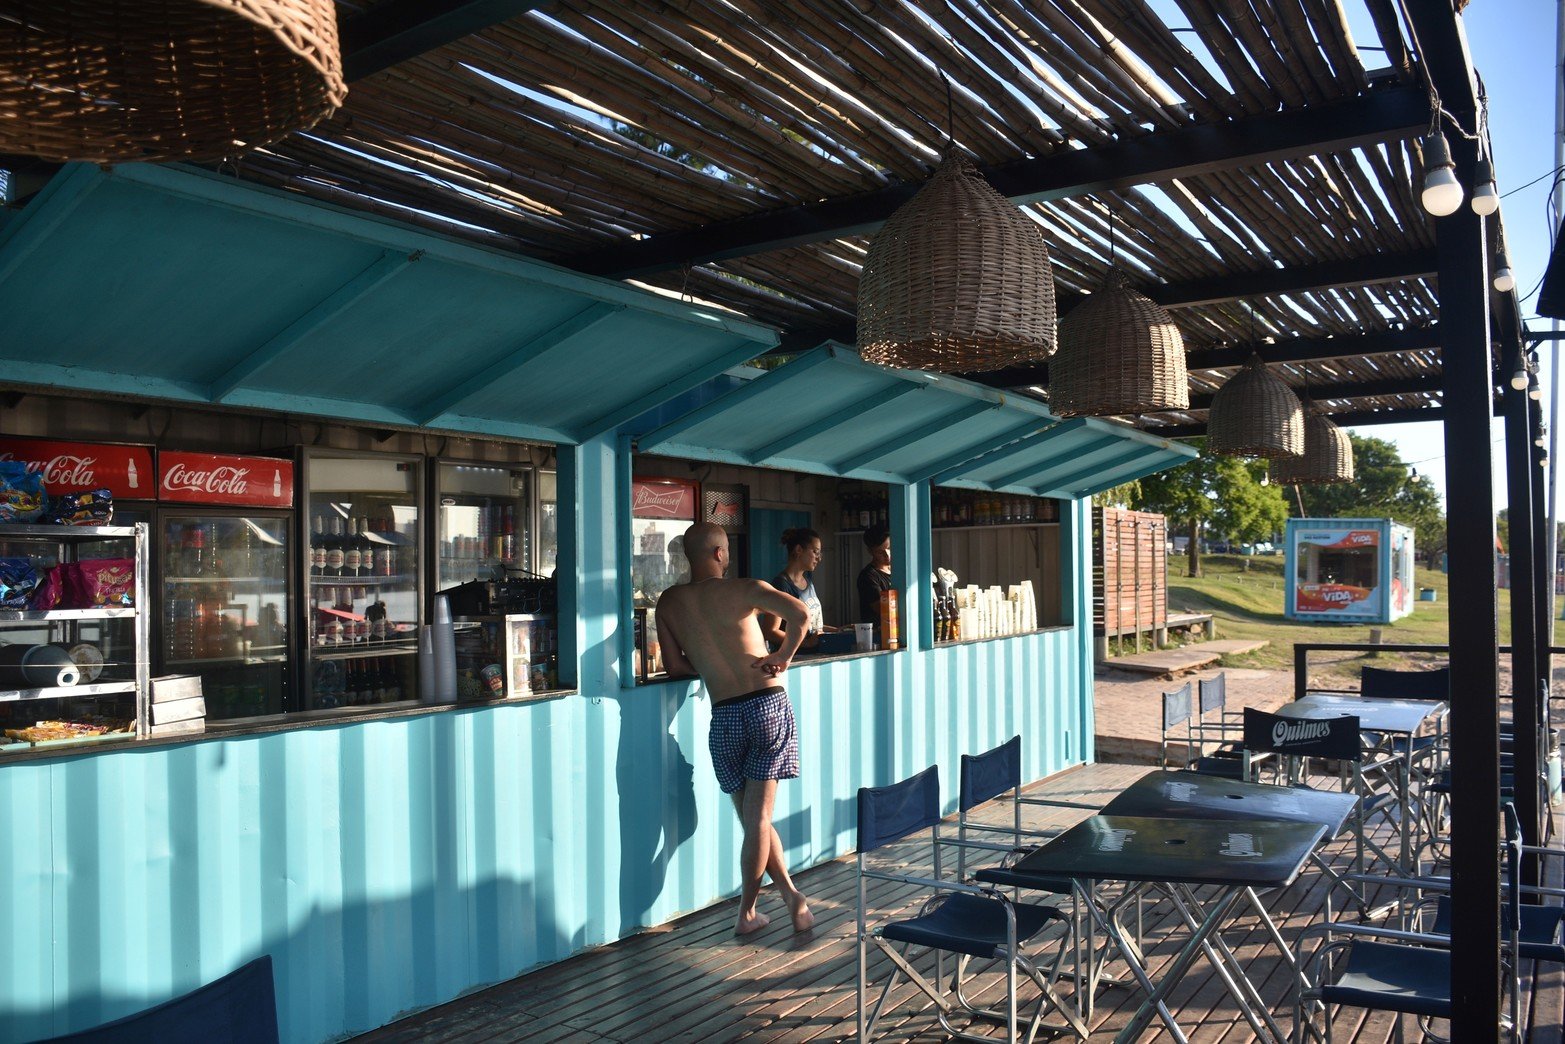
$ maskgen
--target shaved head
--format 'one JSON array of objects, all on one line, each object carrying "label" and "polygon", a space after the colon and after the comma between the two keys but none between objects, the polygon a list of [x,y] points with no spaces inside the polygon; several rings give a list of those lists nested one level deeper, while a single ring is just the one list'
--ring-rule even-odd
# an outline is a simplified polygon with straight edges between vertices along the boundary
[{"label": "shaved head", "polygon": [[693,567],[712,560],[713,552],[720,547],[726,547],[728,540],[725,530],[721,527],[711,523],[699,522],[690,526],[685,532],[683,538],[683,549],[685,555]]}]

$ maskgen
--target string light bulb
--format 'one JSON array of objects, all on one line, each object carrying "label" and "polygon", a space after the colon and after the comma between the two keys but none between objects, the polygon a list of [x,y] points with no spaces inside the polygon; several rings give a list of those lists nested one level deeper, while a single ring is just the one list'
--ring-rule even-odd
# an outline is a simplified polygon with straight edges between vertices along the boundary
[{"label": "string light bulb", "polygon": [[1502,253],[1500,257],[1500,263],[1493,276],[1492,283],[1494,290],[1501,293],[1511,292],[1515,287],[1515,278],[1506,256]]},{"label": "string light bulb", "polygon": [[1474,180],[1475,187],[1470,202],[1471,209],[1478,215],[1486,217],[1495,213],[1498,209],[1500,199],[1495,181],[1492,162],[1487,158],[1482,158],[1475,163]]},{"label": "string light bulb", "polygon": [[1528,391],[1528,397],[1533,400],[1541,400],[1541,389],[1535,377],[1531,381]]},{"label": "string light bulb", "polygon": [[1526,389],[1530,383],[1530,376],[1528,372],[1525,368],[1520,368],[1514,373],[1510,379],[1510,384],[1512,389],[1520,391]]},{"label": "string light bulb", "polygon": [[1443,133],[1437,130],[1422,138],[1422,149],[1426,172],[1421,197],[1424,208],[1433,216],[1440,217],[1452,215],[1461,206],[1465,193],[1456,177],[1448,143]]}]

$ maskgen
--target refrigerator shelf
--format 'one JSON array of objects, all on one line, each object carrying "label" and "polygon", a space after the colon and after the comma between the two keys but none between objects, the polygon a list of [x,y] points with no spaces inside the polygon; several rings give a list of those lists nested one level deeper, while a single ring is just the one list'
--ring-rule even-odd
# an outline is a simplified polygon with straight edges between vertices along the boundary
[{"label": "refrigerator shelf", "polygon": [[79,697],[95,697],[136,692],[136,685],[135,681],[114,681],[66,686],[20,689],[0,690],[0,702],[10,702],[37,699]]},{"label": "refrigerator shelf", "polygon": [[163,661],[167,667],[197,667],[248,666],[288,662],[288,657],[286,653],[269,655],[260,655],[229,657],[215,657],[188,659],[171,659]]},{"label": "refrigerator shelf", "polygon": [[414,583],[414,578],[406,574],[390,576],[325,576],[312,574],[309,579],[312,586],[389,586],[408,585]]},{"label": "refrigerator shelf", "polygon": [[0,622],[36,622],[72,620],[76,621],[122,619],[133,619],[137,614],[136,607],[103,607],[91,609],[20,610],[0,610]]},{"label": "refrigerator shelf", "polygon": [[51,537],[66,539],[127,538],[136,536],[135,526],[70,526],[25,524],[0,526],[0,539],[8,536]]},{"label": "refrigerator shelf", "polygon": [[280,575],[268,576],[232,576],[184,577],[165,574],[162,579],[165,584],[207,584],[218,583],[241,584],[261,584],[277,586],[285,586],[287,582],[286,577]]},{"label": "refrigerator shelf", "polygon": [[370,658],[382,656],[396,656],[415,655],[418,651],[415,644],[385,643],[387,644],[348,647],[336,646],[317,646],[312,649],[313,657],[317,660],[344,660]]}]

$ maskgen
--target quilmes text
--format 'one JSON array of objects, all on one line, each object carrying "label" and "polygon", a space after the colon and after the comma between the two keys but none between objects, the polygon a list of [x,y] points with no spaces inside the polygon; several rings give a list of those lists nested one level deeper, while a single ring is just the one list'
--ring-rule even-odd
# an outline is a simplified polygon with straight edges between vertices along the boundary
[{"label": "quilmes text", "polygon": [[1276,721],[1272,729],[1272,741],[1275,746],[1284,747],[1324,739],[1330,735],[1332,723],[1324,721],[1300,721],[1296,722]]}]

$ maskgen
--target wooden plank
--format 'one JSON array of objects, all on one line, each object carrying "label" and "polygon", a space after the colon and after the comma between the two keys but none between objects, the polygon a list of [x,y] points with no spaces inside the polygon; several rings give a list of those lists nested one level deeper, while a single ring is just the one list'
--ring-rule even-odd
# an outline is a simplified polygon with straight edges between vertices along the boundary
[{"label": "wooden plank", "polygon": [[1117,669],[1154,675],[1171,675],[1200,669],[1217,662],[1221,658],[1219,653],[1207,651],[1210,642],[1188,648],[1160,650],[1155,652],[1110,658],[1106,664]]}]

